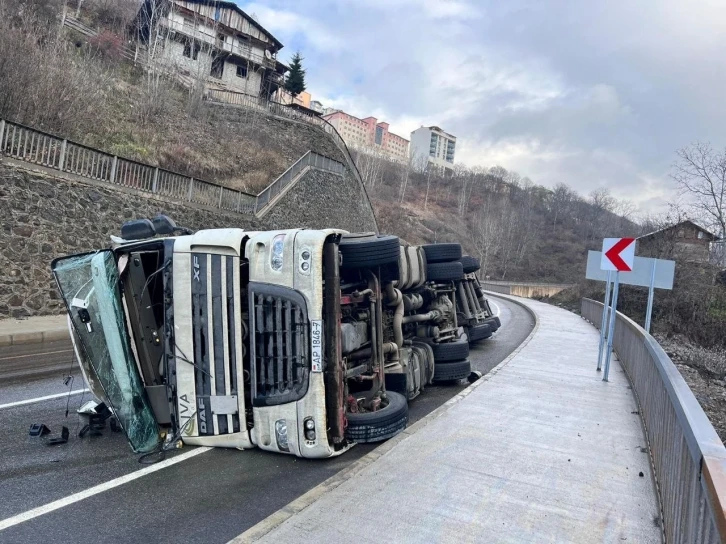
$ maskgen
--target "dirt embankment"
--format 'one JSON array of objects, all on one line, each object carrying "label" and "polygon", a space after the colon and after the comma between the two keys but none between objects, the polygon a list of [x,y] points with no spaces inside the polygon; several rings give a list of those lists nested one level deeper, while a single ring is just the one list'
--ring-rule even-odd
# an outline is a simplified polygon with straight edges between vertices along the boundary
[{"label": "dirt embankment", "polygon": [[726,441],[726,351],[719,349],[706,349],[690,343],[684,337],[675,337],[667,338],[662,335],[656,335],[657,340],[677,367],[717,431],[722,441]]}]

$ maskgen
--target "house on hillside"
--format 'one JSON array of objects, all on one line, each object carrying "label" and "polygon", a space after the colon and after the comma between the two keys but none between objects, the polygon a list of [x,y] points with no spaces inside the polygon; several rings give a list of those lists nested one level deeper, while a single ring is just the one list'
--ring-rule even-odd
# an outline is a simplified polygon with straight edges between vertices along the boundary
[{"label": "house on hillside", "polygon": [[203,82],[206,88],[244,93],[252,96],[269,98],[283,85],[286,66],[276,58],[283,45],[255,19],[246,14],[236,3],[229,1],[203,0],[144,0],[131,29],[134,35],[146,49],[148,55],[153,62],[176,73],[180,80],[191,85],[196,82]]},{"label": "house on hillside", "polygon": [[703,263],[709,263],[711,244],[720,240],[720,238],[691,221],[687,220],[637,238],[636,254],[647,257],[666,258],[688,262]]}]

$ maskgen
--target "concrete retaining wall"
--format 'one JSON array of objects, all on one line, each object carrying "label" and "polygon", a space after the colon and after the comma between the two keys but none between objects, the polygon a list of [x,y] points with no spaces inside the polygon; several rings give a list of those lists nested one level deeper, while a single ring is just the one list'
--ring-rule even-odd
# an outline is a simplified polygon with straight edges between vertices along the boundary
[{"label": "concrete retaining wall", "polygon": [[565,289],[573,287],[573,284],[558,284],[536,283],[514,282],[501,282],[486,281],[481,282],[483,289],[493,292],[518,296],[526,298],[540,298],[553,296]]}]

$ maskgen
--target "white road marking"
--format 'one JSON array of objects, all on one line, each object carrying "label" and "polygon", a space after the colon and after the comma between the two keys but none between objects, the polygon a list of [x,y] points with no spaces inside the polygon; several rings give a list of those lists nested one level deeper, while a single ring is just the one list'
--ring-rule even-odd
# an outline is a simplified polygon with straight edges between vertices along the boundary
[{"label": "white road marking", "polygon": [[495,307],[496,309],[496,313],[493,315],[497,316],[500,316],[501,310],[500,312],[500,307],[493,301],[490,299],[489,301],[490,305]]},{"label": "white road marking", "polygon": [[140,478],[144,476],[211,450],[211,447],[200,447],[190,451],[129,474],[120,477],[33,509],[0,521],[0,531],[1,531],[75,503]]},{"label": "white road marking", "polygon": [[9,403],[0,405],[0,410],[44,401],[64,397],[71,395],[75,395],[83,393],[89,392],[89,389],[83,389],[74,391],[61,393],[19,401]]}]

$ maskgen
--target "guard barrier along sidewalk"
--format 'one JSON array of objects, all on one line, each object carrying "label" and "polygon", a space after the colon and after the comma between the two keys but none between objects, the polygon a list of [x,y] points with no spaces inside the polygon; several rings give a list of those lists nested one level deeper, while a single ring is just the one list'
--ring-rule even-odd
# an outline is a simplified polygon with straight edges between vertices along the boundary
[{"label": "guard barrier along sidewalk", "polygon": [[[640,407],[640,414],[648,439],[651,458],[659,491],[666,542],[693,544],[726,542],[726,450],[716,431],[678,370],[656,340],[632,320],[618,312],[612,346],[628,376]],[[582,299],[581,316],[600,329],[603,304],[590,299]]]}]

